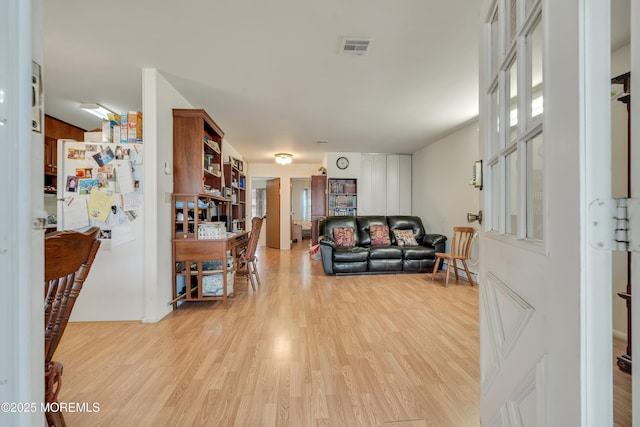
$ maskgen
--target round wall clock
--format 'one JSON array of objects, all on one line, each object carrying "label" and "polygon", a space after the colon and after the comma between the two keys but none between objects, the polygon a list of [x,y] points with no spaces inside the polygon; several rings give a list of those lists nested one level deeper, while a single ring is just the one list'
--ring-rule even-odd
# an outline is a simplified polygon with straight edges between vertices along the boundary
[{"label": "round wall clock", "polygon": [[336,165],[339,169],[343,170],[347,168],[349,165],[349,160],[345,157],[339,157],[336,161]]}]

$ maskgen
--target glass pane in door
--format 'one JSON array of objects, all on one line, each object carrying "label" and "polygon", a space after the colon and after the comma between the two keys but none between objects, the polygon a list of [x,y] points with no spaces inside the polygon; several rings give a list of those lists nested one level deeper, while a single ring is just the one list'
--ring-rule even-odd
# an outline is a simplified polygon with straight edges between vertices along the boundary
[{"label": "glass pane in door", "polygon": [[544,173],[544,155],[543,134],[540,133],[526,143],[527,159],[527,238],[537,240],[543,240],[544,200],[543,171]]},{"label": "glass pane in door", "polygon": [[517,151],[514,151],[505,157],[506,162],[505,165],[505,234],[517,234],[518,210],[518,158]]}]

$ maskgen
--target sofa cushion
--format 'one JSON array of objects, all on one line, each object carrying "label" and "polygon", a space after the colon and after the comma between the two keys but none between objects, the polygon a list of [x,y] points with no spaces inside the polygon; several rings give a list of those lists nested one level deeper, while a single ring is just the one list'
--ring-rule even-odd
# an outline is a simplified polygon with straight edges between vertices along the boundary
[{"label": "sofa cushion", "polygon": [[363,273],[367,271],[368,265],[368,261],[359,261],[361,262],[356,262],[338,263],[334,264],[334,273],[340,274],[344,274]]},{"label": "sofa cushion", "polygon": [[333,261],[336,263],[354,262],[367,261],[369,254],[369,249],[367,248],[359,247],[339,247],[334,250],[333,257]]},{"label": "sofa cushion", "polygon": [[404,260],[431,260],[435,259],[435,249],[423,246],[403,246],[402,250],[404,254]]},{"label": "sofa cushion", "polygon": [[349,227],[337,227],[333,229],[333,237],[335,242],[338,247],[351,247],[355,246],[354,229]]},{"label": "sofa cushion", "polygon": [[369,248],[369,259],[403,259],[403,251],[401,247],[395,246],[379,246],[373,247],[373,246]]},{"label": "sofa cushion", "polygon": [[368,267],[368,271],[373,272],[383,272],[398,271],[402,271],[403,265],[403,259],[369,259]]},{"label": "sofa cushion", "polygon": [[371,246],[391,246],[391,241],[389,235],[389,229],[387,225],[371,225],[369,229],[370,234],[371,238]]},{"label": "sofa cushion", "polygon": [[393,230],[398,246],[417,246],[418,244],[411,230]]}]

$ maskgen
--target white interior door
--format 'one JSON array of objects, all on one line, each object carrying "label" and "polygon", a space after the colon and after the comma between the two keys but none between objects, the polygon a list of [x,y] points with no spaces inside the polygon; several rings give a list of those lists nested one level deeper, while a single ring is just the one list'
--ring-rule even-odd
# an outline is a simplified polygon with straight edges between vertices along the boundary
[{"label": "white interior door", "polygon": [[[631,102],[631,196],[636,199],[640,199],[640,97],[636,91],[635,98],[632,93]],[[640,5],[638,1],[631,1],[631,70],[632,82],[635,76],[640,76]],[[640,296],[640,254],[632,253],[631,261],[632,295]],[[638,369],[633,377],[632,395],[633,405],[633,414],[640,414],[640,375],[637,375]],[[632,318],[632,341],[636,347],[635,354],[640,354],[637,349],[640,344],[640,315],[635,314]],[[632,313],[640,313],[640,298],[634,297],[632,301]],[[640,416],[633,416],[633,427],[640,427]]]},{"label": "white interior door", "polygon": [[44,231],[38,224],[38,218],[43,217],[43,138],[42,133],[32,132],[32,61],[42,65],[42,0],[0,0],[0,109],[0,239],[0,389],[0,401],[9,403],[10,407],[0,411],[0,425],[23,426],[42,426],[45,416],[39,411],[26,411],[10,405],[30,402],[38,404],[44,399],[44,358],[43,281],[44,275],[43,242]]},{"label": "white interior door", "polygon": [[481,119],[481,150],[484,159],[485,187],[483,204],[486,220],[480,234],[480,246],[483,256],[480,274],[481,371],[481,419],[483,426],[606,426],[612,424],[612,389],[610,253],[591,248],[587,241],[589,201],[610,197],[609,0],[581,0],[563,3],[556,0],[484,0],[480,80]]}]

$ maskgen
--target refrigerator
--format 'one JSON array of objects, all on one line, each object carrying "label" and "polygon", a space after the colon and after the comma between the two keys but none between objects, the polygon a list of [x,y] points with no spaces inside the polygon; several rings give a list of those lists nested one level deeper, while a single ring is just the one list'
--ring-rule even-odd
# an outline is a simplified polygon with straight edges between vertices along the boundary
[{"label": "refrigerator", "polygon": [[144,214],[143,209],[143,144],[131,143],[105,143],[58,140],[57,215],[58,230],[85,230],[93,226],[99,226],[101,245],[72,313],[70,321],[110,321],[141,320],[143,315]]}]

